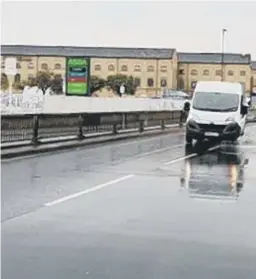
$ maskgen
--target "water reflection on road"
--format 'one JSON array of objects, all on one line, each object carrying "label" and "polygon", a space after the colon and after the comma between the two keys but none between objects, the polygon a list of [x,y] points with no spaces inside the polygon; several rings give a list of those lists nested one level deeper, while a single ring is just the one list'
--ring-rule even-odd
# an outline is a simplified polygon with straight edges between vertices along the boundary
[{"label": "water reflection on road", "polygon": [[241,149],[239,144],[224,143],[211,148],[209,152],[203,153],[205,150],[209,149],[211,143],[200,144],[200,149],[198,146],[186,148],[186,155],[196,153],[200,150],[200,156],[197,156],[186,159],[182,170],[181,183],[181,187],[182,189],[186,188],[190,197],[197,199],[218,200],[237,200],[244,185],[244,168],[249,162],[244,153]]}]

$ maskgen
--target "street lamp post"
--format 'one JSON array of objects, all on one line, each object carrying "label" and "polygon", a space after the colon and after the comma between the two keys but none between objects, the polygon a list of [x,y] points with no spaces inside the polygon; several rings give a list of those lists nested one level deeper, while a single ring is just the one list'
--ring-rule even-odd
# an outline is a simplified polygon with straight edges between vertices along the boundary
[{"label": "street lamp post", "polygon": [[221,81],[224,81],[224,44],[225,34],[227,31],[227,29],[222,29],[222,46],[221,61],[221,69],[222,67],[221,74]]}]

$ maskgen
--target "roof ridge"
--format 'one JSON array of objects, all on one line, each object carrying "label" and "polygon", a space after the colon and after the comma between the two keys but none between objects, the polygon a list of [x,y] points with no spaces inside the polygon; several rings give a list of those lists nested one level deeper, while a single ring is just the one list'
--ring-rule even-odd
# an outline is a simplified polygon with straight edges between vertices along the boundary
[{"label": "roof ridge", "polygon": [[1,51],[3,55],[15,55],[20,56],[25,55],[34,56],[32,55],[45,56],[83,56],[90,57],[113,58],[120,58],[127,59],[125,58],[142,59],[171,59],[176,51],[176,48],[145,48],[139,47],[135,48],[129,47],[110,47],[98,46],[94,47],[72,46],[57,46],[23,45],[1,45]]},{"label": "roof ridge", "polygon": [[[222,52],[177,52],[178,56],[180,54],[195,55],[206,55],[204,54],[208,55],[210,54],[217,55],[222,55]],[[225,52],[224,55],[237,55],[244,56],[251,55],[250,53],[246,53],[242,54],[244,53],[229,52]]]},{"label": "roof ridge", "polygon": [[80,46],[62,45],[32,45],[14,44],[1,44],[1,47],[29,47],[52,48],[75,48],[94,49],[129,49],[148,50],[176,50],[176,48],[158,47],[137,47],[119,46]]}]

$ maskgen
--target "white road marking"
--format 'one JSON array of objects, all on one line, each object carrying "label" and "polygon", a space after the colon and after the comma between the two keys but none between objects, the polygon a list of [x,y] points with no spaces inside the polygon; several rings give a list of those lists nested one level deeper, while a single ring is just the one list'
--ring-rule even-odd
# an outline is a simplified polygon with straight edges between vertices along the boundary
[{"label": "white road marking", "polygon": [[194,153],[190,154],[186,156],[180,157],[164,163],[164,165],[167,165],[175,163],[181,161],[194,157],[198,155],[197,153]]},{"label": "white road marking", "polygon": [[51,202],[46,203],[43,205],[49,207],[54,205],[59,204],[68,200],[70,200],[78,197],[84,195],[97,191],[111,185],[116,184],[122,181],[124,181],[130,179],[136,175],[130,174],[132,175],[129,175],[123,176],[117,179],[106,182],[107,183],[100,184],[94,187],[78,192],[53,201]]},{"label": "white road marking", "polygon": [[158,153],[173,149],[177,148],[182,147],[185,145],[183,144],[178,144],[180,145],[175,145],[163,148],[157,149],[156,150],[143,153],[137,155],[137,157],[142,157],[155,154],[156,153]]},{"label": "white road marking", "polygon": [[[181,161],[191,158],[198,156],[198,153],[193,153],[191,154],[177,158],[170,161],[164,163],[164,165],[168,165]],[[208,149],[207,151],[212,151],[219,148],[221,146],[219,145],[215,146],[214,146]]]}]

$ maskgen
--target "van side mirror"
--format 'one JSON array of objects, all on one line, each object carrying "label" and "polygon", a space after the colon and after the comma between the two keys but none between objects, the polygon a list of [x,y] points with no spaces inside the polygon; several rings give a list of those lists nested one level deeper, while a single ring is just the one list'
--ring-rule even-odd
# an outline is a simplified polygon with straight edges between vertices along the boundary
[{"label": "van side mirror", "polygon": [[184,104],[183,109],[185,111],[190,111],[190,104],[191,106],[190,102],[186,101]]},{"label": "van side mirror", "polygon": [[241,106],[241,115],[246,115],[248,112],[248,106],[242,105]]}]

